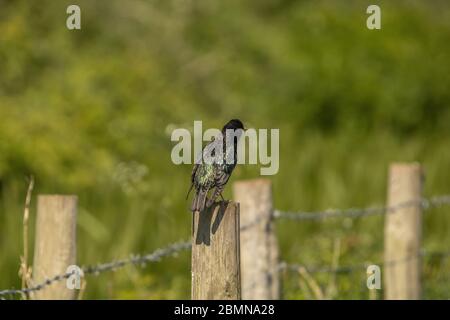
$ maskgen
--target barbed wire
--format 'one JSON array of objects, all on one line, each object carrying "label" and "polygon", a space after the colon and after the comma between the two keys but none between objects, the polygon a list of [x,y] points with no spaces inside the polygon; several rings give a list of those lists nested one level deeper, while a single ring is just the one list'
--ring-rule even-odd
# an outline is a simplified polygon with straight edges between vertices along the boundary
[{"label": "barbed wire", "polygon": [[[89,266],[84,266],[81,268],[85,275],[90,274],[98,275],[104,272],[117,270],[128,265],[139,265],[143,267],[148,263],[160,261],[164,257],[175,255],[180,252],[191,248],[191,242],[186,241],[172,244],[162,248],[157,249],[151,253],[143,255],[133,255],[128,258],[110,262]],[[350,273],[357,270],[366,269],[369,265],[390,266],[406,262],[413,259],[424,256],[437,256],[445,260],[450,257],[450,251],[429,251],[422,250],[418,255],[400,259],[392,260],[387,262],[371,263],[365,263],[342,266],[336,268],[325,266],[306,266],[302,264],[294,263],[289,263],[285,261],[279,263],[273,271],[277,273],[287,270],[287,271],[298,272],[302,267],[309,273]],[[75,271],[54,276],[37,285],[28,288],[20,289],[10,289],[0,291],[0,299],[4,296],[8,296],[12,297],[17,294],[28,294],[42,289],[55,283],[69,278]]]},{"label": "barbed wire", "polygon": [[[309,266],[298,263],[289,263],[285,261],[281,261],[277,266],[267,273],[270,277],[276,276],[275,275],[284,271],[287,271],[295,273],[299,273],[303,269],[309,274],[325,273],[336,274],[340,274],[351,273],[357,271],[366,270],[368,266],[375,265],[389,267],[407,262],[424,256],[433,257],[437,256],[445,260],[450,257],[450,250],[446,251],[429,251],[421,250],[419,254],[399,259],[392,260],[385,262],[374,263],[370,262],[341,266],[335,268],[328,266]],[[253,290],[259,282],[253,281],[249,284],[245,284],[245,291]]]},{"label": "barbed wire", "polygon": [[[91,274],[98,275],[103,272],[112,271],[122,268],[128,265],[137,265],[144,266],[148,263],[161,261],[159,260],[164,257],[175,255],[180,252],[191,248],[191,242],[185,241],[171,244],[165,247],[157,249],[148,254],[142,255],[132,255],[128,258],[110,262],[89,266],[85,266],[81,268],[84,274]],[[54,283],[67,279],[75,273],[75,271],[54,276],[46,280],[41,283],[28,288],[18,289],[9,289],[0,291],[0,299],[4,296],[8,296],[12,297],[18,294],[28,294],[42,289]]]},{"label": "barbed wire", "polygon": [[400,209],[415,207],[419,207],[425,210],[436,207],[440,207],[446,205],[450,205],[450,195],[442,195],[440,196],[436,196],[428,199],[426,198],[416,201],[406,201],[393,206],[383,206],[364,208],[334,209],[314,212],[302,211],[288,211],[274,210],[273,215],[274,218],[288,219],[293,220],[321,220],[329,218],[342,217],[354,218],[367,216],[392,213]]}]

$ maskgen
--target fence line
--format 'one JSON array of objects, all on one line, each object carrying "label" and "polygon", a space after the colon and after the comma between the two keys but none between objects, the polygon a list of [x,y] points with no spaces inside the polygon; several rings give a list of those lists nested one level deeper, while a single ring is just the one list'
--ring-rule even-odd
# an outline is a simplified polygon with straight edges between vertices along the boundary
[{"label": "fence line", "polygon": [[[337,209],[313,212],[302,211],[298,212],[274,210],[273,215],[274,218],[295,220],[321,220],[329,218],[342,217],[347,217],[354,218],[387,213],[392,213],[399,209],[410,207],[419,206],[423,209],[429,209],[446,205],[450,205],[450,195],[441,195],[428,198],[424,198],[419,201],[412,201],[404,202],[394,206],[388,207],[380,207]],[[185,250],[191,249],[192,245],[190,241],[174,243],[144,255],[132,255],[128,258],[90,266],[86,266],[81,268],[85,274],[92,274],[97,275],[104,272],[117,270],[128,265],[140,265],[144,266],[148,263],[160,261],[161,258],[173,255]],[[52,284],[69,278],[73,273],[63,273],[50,278],[38,284],[28,288],[0,290],[0,299],[5,296],[12,297],[17,294],[28,294],[35,291],[38,291]],[[328,267],[305,267],[308,272],[313,273],[321,272],[332,273],[344,273],[367,267],[367,264],[359,264],[355,265],[343,266],[336,269]],[[278,264],[277,271],[286,270],[297,271],[303,265],[297,264],[290,264],[286,262],[282,262]],[[428,255],[426,256],[439,255],[447,259],[450,255],[450,251],[438,252],[426,252],[422,251],[419,256]],[[386,263],[380,263],[377,265],[396,264],[405,261],[394,260]],[[254,221],[241,227],[241,230],[246,229],[259,221]]]},{"label": "fence line", "polygon": [[409,201],[388,207],[384,206],[363,208],[334,209],[314,212],[302,211],[295,212],[293,211],[288,211],[274,210],[273,214],[274,218],[297,220],[323,220],[323,219],[340,217],[349,218],[354,218],[375,215],[392,213],[400,209],[414,207],[420,207],[425,210],[446,205],[450,205],[450,195],[442,195],[429,198],[424,198],[419,201]]},{"label": "fence line", "polygon": [[[397,259],[385,262],[352,264],[335,268],[328,266],[309,266],[299,263],[290,263],[286,261],[282,261],[278,263],[276,267],[272,272],[277,273],[285,271],[296,273],[302,268],[309,274],[324,273],[337,274],[348,273],[352,273],[359,270],[364,270],[370,265],[387,266],[391,266],[407,262],[416,258],[426,256],[430,257],[437,256],[441,257],[443,260],[447,260],[450,256],[450,250],[446,251],[428,251],[422,250],[418,256],[409,257],[401,259]],[[258,284],[254,282],[244,288],[247,290]]]},{"label": "fence line", "polygon": [[[158,262],[163,258],[168,256],[175,255],[180,252],[191,248],[191,242],[185,241],[171,244],[162,248],[159,248],[150,253],[142,255],[132,255],[128,258],[89,266],[84,266],[81,268],[85,274],[90,274],[97,275],[109,271],[114,271],[129,265],[136,265],[144,267],[147,263]],[[337,268],[317,266],[306,266],[302,264],[290,263],[283,261],[278,264],[277,272],[281,272],[285,270],[289,271],[298,272],[299,268],[304,267],[308,273],[350,273],[360,269],[367,268],[369,263],[357,264],[342,266]],[[10,289],[0,291],[0,296],[12,296],[16,294],[25,294],[40,290],[52,284],[69,278],[75,272],[69,272],[63,274],[54,276],[39,284],[29,288],[19,289]],[[444,259],[450,258],[450,251],[426,251],[422,250],[419,256],[438,256]],[[417,257],[407,257],[409,258],[393,260],[386,263],[392,265],[402,263]],[[382,266],[386,264],[384,261],[377,263],[370,263]]]},{"label": "fence line", "polygon": [[[386,266],[384,278],[385,288],[390,289],[384,291],[385,298],[392,299],[420,299],[421,289],[420,274],[421,270],[420,263],[422,232],[422,213],[429,209],[444,206],[450,206],[450,194],[446,194],[427,198],[422,195],[424,176],[422,166],[418,163],[393,163],[389,165],[388,186],[388,197],[385,205],[376,207],[356,208],[328,210],[314,212],[272,210],[271,219],[267,220],[265,207],[261,205],[254,206],[246,209],[255,211],[245,213],[253,218],[244,224],[241,230],[249,230],[253,238],[260,237],[276,227],[275,222],[280,219],[299,221],[323,221],[329,218],[354,218],[377,215],[381,215],[385,218],[383,231],[384,239],[383,264],[377,264]],[[259,281],[250,271],[245,282],[243,292],[269,290],[276,273],[269,270],[288,268],[300,273],[319,272],[319,271],[336,273],[349,272],[354,269],[362,268],[368,264],[359,264],[355,266],[338,266],[336,258],[340,255],[340,249],[336,247],[331,266],[321,267],[305,268],[306,266],[285,263],[280,265],[278,261],[264,260],[258,258],[258,253],[253,250],[246,250],[242,255],[250,257],[249,261],[261,260],[261,268],[268,271],[264,281]],[[270,180],[264,179],[252,179],[238,184],[248,187],[240,189],[240,194],[252,195],[248,202],[256,202],[259,196],[253,195],[258,185],[266,184],[271,185]],[[396,261],[399,257],[408,258],[406,262],[400,264]],[[267,240],[264,245],[269,248],[271,244]],[[415,275],[410,279],[406,278],[410,274]],[[386,294],[394,292],[393,296]],[[409,272],[404,272],[405,267]],[[253,284],[258,288],[252,288]],[[389,277],[389,281],[385,280]]]},{"label": "fence line", "polygon": [[[89,266],[84,266],[81,268],[85,274],[89,274],[98,275],[105,272],[112,271],[122,268],[128,265],[136,265],[144,267],[147,263],[158,262],[163,258],[173,255],[185,250],[191,249],[191,242],[185,241],[171,244],[162,248],[159,248],[150,253],[142,255],[132,255],[128,258]],[[357,270],[363,269],[370,265],[375,264],[380,266],[393,265],[406,262],[418,256],[402,259],[398,259],[387,262],[354,264],[335,268],[324,266],[306,266],[302,264],[294,263],[289,263],[285,261],[279,262],[276,272],[288,271],[297,272],[301,267],[305,268],[308,273],[351,273]],[[9,289],[0,291],[0,297],[4,296],[8,296],[12,297],[17,294],[25,294],[40,290],[56,282],[62,281],[69,278],[75,272],[66,273],[54,276],[39,284],[29,288],[19,289]],[[446,251],[428,251],[422,250],[419,256],[439,256],[445,260],[450,257],[450,250]]]},{"label": "fence line", "polygon": [[[330,218],[355,218],[368,216],[388,214],[393,213],[400,209],[415,207],[419,207],[426,211],[433,208],[438,208],[444,206],[450,206],[450,197],[449,193],[444,195],[434,196],[430,198],[424,198],[419,201],[406,201],[390,207],[383,206],[360,208],[331,209],[319,211],[286,211],[275,209],[272,214],[272,217],[276,219],[282,219],[298,221],[309,220],[324,220]],[[241,226],[241,231],[249,228],[258,223],[263,218],[259,217],[251,222]]]},{"label": "fence line", "polygon": [[[184,241],[171,244],[162,248],[157,249],[150,253],[143,255],[132,255],[128,258],[123,259],[106,263],[103,263],[91,266],[85,266],[81,268],[85,274],[91,274],[98,275],[103,272],[112,271],[122,268],[128,265],[139,265],[144,266],[148,263],[161,261],[161,258],[177,254],[177,253],[191,248],[191,242]],[[74,274],[74,271],[54,276],[39,284],[29,288],[4,290],[0,291],[0,297],[5,296],[12,296],[16,294],[27,294],[36,291],[38,291],[54,283],[67,279]]]}]

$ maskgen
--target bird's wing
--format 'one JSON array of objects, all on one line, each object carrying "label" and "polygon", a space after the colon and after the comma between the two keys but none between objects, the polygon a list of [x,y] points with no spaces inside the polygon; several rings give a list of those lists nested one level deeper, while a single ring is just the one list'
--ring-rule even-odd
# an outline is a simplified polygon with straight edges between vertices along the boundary
[{"label": "bird's wing", "polygon": [[200,164],[202,163],[204,158],[208,156],[211,156],[211,154],[214,150],[216,137],[213,137],[209,143],[205,146],[201,153],[197,155],[193,168],[191,175],[191,185],[189,190],[186,196],[186,200],[187,199],[195,183],[195,176]]},{"label": "bird's wing", "polygon": [[199,166],[199,164],[195,163],[192,170],[191,175],[191,182],[194,183],[196,173]]},{"label": "bird's wing", "polygon": [[190,193],[194,185],[195,175],[199,165],[198,164],[194,164],[193,169],[191,175],[191,184],[186,196],[186,199],[188,199]]},{"label": "bird's wing", "polygon": [[207,202],[206,206],[209,207],[214,203],[219,195],[223,196],[222,195],[222,192],[225,186],[225,185],[230,177],[230,173],[228,173],[222,170],[217,170],[215,175],[215,179],[214,183],[215,189],[211,197]]},{"label": "bird's wing", "polygon": [[232,174],[222,170],[218,170],[216,171],[215,180],[215,186],[224,186],[228,181],[231,175]]}]

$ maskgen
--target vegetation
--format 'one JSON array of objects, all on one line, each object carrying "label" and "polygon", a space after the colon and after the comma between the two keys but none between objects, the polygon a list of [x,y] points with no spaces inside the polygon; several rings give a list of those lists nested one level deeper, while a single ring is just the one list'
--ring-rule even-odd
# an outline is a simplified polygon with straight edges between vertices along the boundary
[{"label": "vegetation", "polygon": [[[65,193],[79,195],[78,258],[80,264],[90,264],[148,251],[190,236],[190,216],[185,195],[189,186],[190,165],[175,166],[170,160],[172,128],[191,128],[194,120],[204,120],[204,126],[219,127],[232,118],[240,118],[248,128],[280,128],[280,171],[273,177],[275,205],[280,209],[318,210],[333,207],[364,207],[385,202],[387,166],[393,161],[420,161],[426,168],[426,195],[450,193],[450,72],[450,7],[446,1],[378,1],[382,9],[382,30],[373,32],[365,27],[367,1],[227,0],[77,1],[82,11],[82,30],[69,32],[65,25],[67,1],[0,1],[0,288],[20,287],[18,271],[22,249],[22,215],[27,186],[26,177],[32,173],[36,181],[34,193]],[[382,260],[382,217],[367,217],[354,220],[332,220],[325,222],[277,223],[282,259],[307,265],[330,265],[336,238],[341,240],[341,265]],[[142,269],[127,268],[119,272],[89,278],[84,298],[190,298],[190,267],[189,252],[176,258],[170,258]],[[439,208],[424,217],[424,248],[430,250],[448,250],[450,221],[449,208]],[[427,260],[424,270],[424,298],[448,298],[448,260]],[[336,299],[368,298],[367,291],[361,292],[366,274],[338,275]],[[285,274],[283,278],[284,298],[295,299],[308,297],[298,285],[298,274]],[[231,182],[259,176],[259,166],[245,165],[236,168]],[[323,287],[329,283],[329,275],[319,274],[316,279]],[[33,196],[31,226],[35,217],[35,200]],[[224,195],[231,197],[230,185]]]}]

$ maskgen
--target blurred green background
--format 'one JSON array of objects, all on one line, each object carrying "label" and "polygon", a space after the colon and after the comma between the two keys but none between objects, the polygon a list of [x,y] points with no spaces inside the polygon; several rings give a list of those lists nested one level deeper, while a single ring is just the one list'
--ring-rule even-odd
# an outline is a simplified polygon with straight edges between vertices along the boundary
[{"label": "blurred green background", "polygon": [[[191,217],[185,195],[189,185],[190,165],[175,166],[170,160],[172,128],[191,128],[194,120],[204,120],[204,127],[220,127],[231,118],[240,118],[248,128],[280,128],[280,171],[273,178],[275,207],[284,210],[319,210],[329,208],[362,207],[385,203],[387,166],[393,161],[420,161],[426,169],[425,196],[450,193],[450,4],[446,1],[376,1],[210,0],[94,1],[80,0],[82,30],[69,32],[66,27],[66,8],[75,1],[0,1],[0,288],[20,287],[18,271],[22,249],[22,216],[28,176],[34,175],[36,182],[32,207],[30,244],[32,248],[36,193],[78,194],[80,203],[78,222],[78,264],[93,264],[149,251],[175,241],[189,238]],[[334,242],[341,241],[341,265],[381,261],[383,246],[383,216],[355,219],[334,219],[324,222],[276,222],[282,260],[310,265],[331,265]],[[142,269],[131,267],[87,279],[85,298],[124,299],[190,298],[190,253],[186,252]],[[450,208],[439,208],[424,216],[423,249],[444,251],[449,249]],[[450,263],[443,259],[426,259],[423,272],[424,299],[450,297]],[[338,275],[335,299],[368,299],[365,269],[357,273]],[[297,274],[282,274],[284,299],[299,299],[311,297],[302,287]],[[379,3],[382,10],[382,30],[373,32],[366,28],[366,6]],[[237,166],[230,182],[259,176],[259,166]],[[318,274],[314,277],[323,288],[330,284],[330,274]],[[231,185],[226,188],[226,197],[231,197]]]}]

